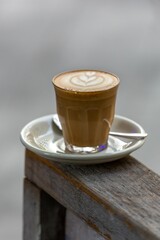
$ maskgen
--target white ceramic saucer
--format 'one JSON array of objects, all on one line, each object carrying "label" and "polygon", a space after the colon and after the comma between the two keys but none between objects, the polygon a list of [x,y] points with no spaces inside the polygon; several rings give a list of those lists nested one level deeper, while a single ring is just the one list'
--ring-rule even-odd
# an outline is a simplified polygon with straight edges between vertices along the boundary
[{"label": "white ceramic saucer", "polygon": [[[49,115],[34,120],[27,124],[22,130],[20,136],[22,142],[25,147],[41,156],[46,158],[57,162],[61,162],[69,164],[95,164],[113,161],[124,157],[128,155],[139,148],[145,143],[145,139],[139,140],[133,140],[125,138],[120,138],[109,136],[108,144],[108,148],[102,151],[97,153],[87,154],[79,154],[67,152],[65,149],[62,133],[53,122],[53,115]],[[112,131],[131,133],[145,133],[144,129],[137,123],[125,117],[119,116],[120,115],[115,115],[114,121],[112,125]]]}]

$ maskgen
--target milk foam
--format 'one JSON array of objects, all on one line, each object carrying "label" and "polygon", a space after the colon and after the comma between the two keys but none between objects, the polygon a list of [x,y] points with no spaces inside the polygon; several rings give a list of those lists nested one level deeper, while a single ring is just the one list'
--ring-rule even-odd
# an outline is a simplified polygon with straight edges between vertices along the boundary
[{"label": "milk foam", "polygon": [[114,76],[108,73],[97,71],[72,71],[74,72],[70,72],[58,75],[54,80],[54,84],[59,87],[67,90],[74,91],[98,91],[103,90],[114,87],[116,85],[119,83],[119,80]]}]

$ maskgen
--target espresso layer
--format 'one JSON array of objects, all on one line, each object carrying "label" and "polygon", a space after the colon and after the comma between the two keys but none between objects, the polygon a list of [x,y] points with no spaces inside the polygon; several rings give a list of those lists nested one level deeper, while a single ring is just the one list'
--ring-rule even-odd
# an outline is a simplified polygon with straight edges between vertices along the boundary
[{"label": "espresso layer", "polygon": [[53,79],[53,83],[58,87],[67,90],[72,91],[89,92],[96,91],[100,91],[104,90],[109,89],[119,84],[119,79],[115,76],[109,73],[98,71],[80,70],[82,71],[76,71],[63,73],[57,76]]}]

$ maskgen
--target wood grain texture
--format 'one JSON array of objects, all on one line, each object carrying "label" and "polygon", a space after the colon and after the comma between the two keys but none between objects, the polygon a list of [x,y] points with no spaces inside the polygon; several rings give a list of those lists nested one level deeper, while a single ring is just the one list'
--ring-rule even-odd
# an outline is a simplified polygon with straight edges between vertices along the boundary
[{"label": "wood grain texture", "polygon": [[65,221],[66,209],[60,204],[50,196],[43,191],[41,191],[41,210],[40,214],[41,224],[41,240],[64,240],[65,232]]},{"label": "wood grain texture", "polygon": [[110,163],[92,166],[83,166],[58,164],[40,157],[28,150],[26,152],[26,160],[25,171],[26,177],[35,183],[67,208],[74,212],[83,219],[106,239],[119,240],[160,240],[160,177],[131,157],[129,157]]},{"label": "wood grain texture", "polygon": [[65,232],[65,208],[50,196],[28,180],[26,178],[24,181],[24,196],[23,229],[23,240],[64,240]]},{"label": "wood grain texture", "polygon": [[68,210],[67,209],[66,218],[66,227],[65,236],[65,240],[106,240],[106,238],[105,238],[100,235],[95,230],[85,223],[85,221],[79,218],[72,212]]},{"label": "wood grain texture", "polygon": [[40,240],[40,235],[41,231],[40,224],[40,191],[36,186],[26,179],[24,181],[24,194],[23,213],[23,240]]}]

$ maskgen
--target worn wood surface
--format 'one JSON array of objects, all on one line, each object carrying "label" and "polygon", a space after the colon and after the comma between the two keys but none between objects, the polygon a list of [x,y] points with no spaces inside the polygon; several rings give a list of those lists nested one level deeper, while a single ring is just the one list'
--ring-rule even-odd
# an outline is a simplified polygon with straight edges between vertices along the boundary
[{"label": "worn wood surface", "polygon": [[48,193],[68,209],[73,211],[81,218],[105,238],[115,240],[160,240],[160,177],[135,160],[131,157],[127,157],[118,161],[110,163],[92,166],[82,166],[58,164],[40,157],[28,150],[26,152],[26,160],[25,171],[26,177],[35,183],[41,188]]},{"label": "worn wood surface", "polygon": [[24,197],[23,228],[23,240],[64,240],[65,232],[65,208],[56,201],[50,196],[28,180],[26,178],[24,181]]},{"label": "worn wood surface", "polygon": [[40,240],[40,234],[41,230],[40,223],[40,191],[36,186],[25,179],[24,182],[24,195],[23,214],[23,240]]},{"label": "worn wood surface", "polygon": [[67,209],[66,217],[65,240],[107,240],[107,238],[102,237],[100,234],[95,231],[95,230],[85,223],[85,221],[79,218],[72,212],[68,210]]},{"label": "worn wood surface", "polygon": [[40,213],[41,225],[41,236],[40,240],[64,240],[65,232],[65,221],[66,209],[60,204],[50,196],[43,191],[41,191],[41,209]]}]

